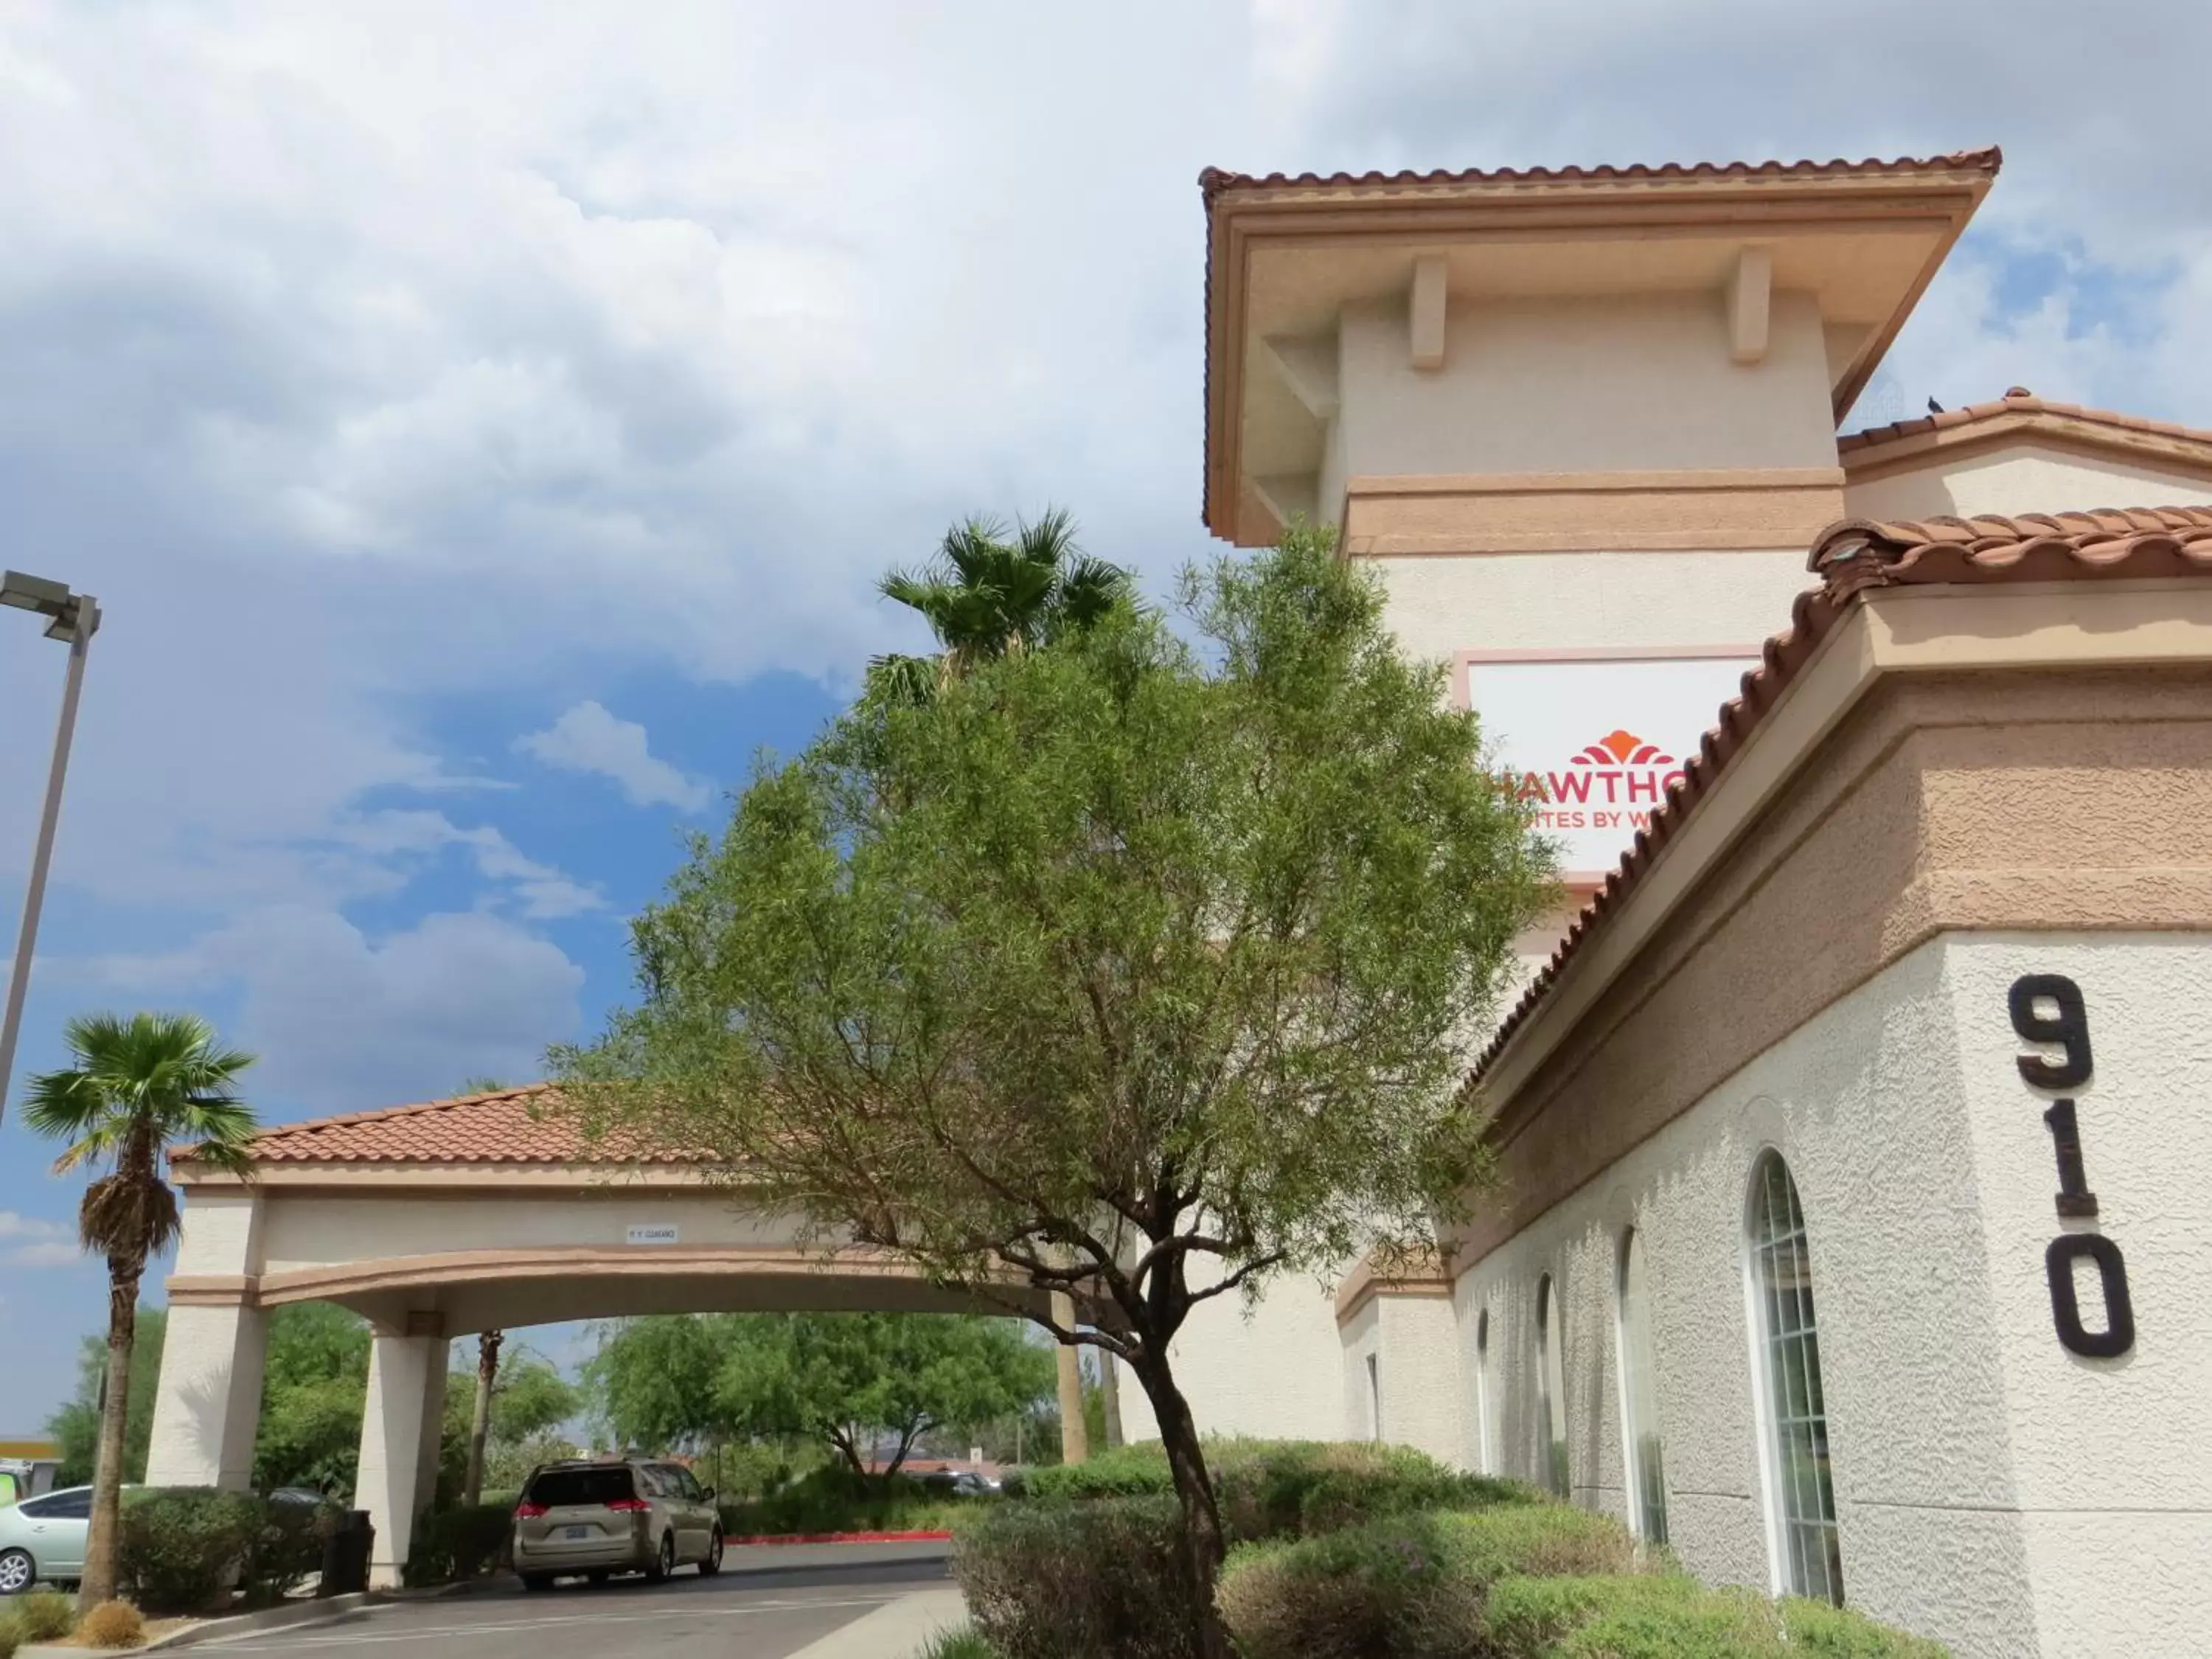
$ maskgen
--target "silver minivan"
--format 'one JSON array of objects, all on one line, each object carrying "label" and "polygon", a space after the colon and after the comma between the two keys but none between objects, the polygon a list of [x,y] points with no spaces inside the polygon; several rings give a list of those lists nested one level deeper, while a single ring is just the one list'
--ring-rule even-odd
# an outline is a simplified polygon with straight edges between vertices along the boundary
[{"label": "silver minivan", "polygon": [[514,1512],[514,1566],[527,1589],[543,1590],[560,1577],[584,1575],[597,1583],[617,1572],[641,1571],[653,1583],[665,1579],[679,1565],[696,1564],[702,1577],[720,1571],[725,1544],[714,1492],[679,1464],[633,1460],[574,1461],[546,1465],[533,1472]]}]

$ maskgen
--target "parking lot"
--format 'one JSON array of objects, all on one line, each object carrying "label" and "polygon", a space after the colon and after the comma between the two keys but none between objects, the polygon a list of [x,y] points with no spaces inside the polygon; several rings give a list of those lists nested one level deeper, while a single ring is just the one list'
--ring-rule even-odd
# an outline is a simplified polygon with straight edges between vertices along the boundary
[{"label": "parking lot", "polygon": [[530,1594],[508,1584],[473,1595],[391,1602],[341,1623],[223,1642],[222,1653],[327,1655],[335,1659],[398,1650],[419,1659],[611,1659],[675,1653],[743,1653],[750,1659],[783,1659],[905,1595],[948,1583],[944,1543],[801,1547],[732,1553],[721,1576],[705,1580],[685,1570],[659,1586],[625,1578],[599,1586],[565,1582],[547,1593]]}]

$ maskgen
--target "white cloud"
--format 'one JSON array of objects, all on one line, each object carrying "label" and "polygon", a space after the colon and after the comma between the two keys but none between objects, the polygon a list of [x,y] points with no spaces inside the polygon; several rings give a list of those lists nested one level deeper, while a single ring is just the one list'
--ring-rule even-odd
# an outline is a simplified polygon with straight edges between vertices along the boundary
[{"label": "white cloud", "polygon": [[708,784],[651,755],[646,729],[641,724],[619,720],[598,702],[586,700],[568,708],[547,729],[518,738],[515,747],[551,767],[604,775],[616,782],[633,805],[668,805],[692,813],[704,809],[713,797]]},{"label": "white cloud", "polygon": [[0,1209],[0,1265],[32,1268],[70,1266],[86,1259],[74,1227]]},{"label": "white cloud", "polygon": [[335,913],[279,908],[244,917],[201,947],[208,968],[244,982],[239,1040],[262,1056],[250,1077],[252,1097],[319,1114],[442,1097],[472,1073],[527,1079],[541,1075],[546,1047],[580,1035],[582,972],[558,947],[497,916],[477,913],[432,915],[412,927],[374,939]]}]

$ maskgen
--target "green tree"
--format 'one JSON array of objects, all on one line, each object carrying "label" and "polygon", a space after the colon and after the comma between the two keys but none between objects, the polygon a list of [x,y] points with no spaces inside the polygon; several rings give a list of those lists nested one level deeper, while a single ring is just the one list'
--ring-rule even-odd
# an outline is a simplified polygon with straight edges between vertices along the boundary
[{"label": "green tree", "polygon": [[[106,1341],[98,1335],[86,1335],[81,1346],[76,1392],[46,1420],[46,1431],[61,1449],[57,1483],[64,1486],[84,1485],[92,1481],[100,1422],[100,1386],[107,1359]],[[166,1330],[166,1310],[141,1305],[137,1311],[125,1438],[124,1482],[135,1485],[143,1480],[150,1443],[150,1430]]]},{"label": "green tree", "polygon": [[696,1450],[708,1443],[738,1438],[741,1430],[725,1410],[720,1386],[720,1371],[739,1338],[732,1316],[684,1315],[630,1318],[600,1326],[596,1352],[584,1362],[581,1374],[596,1415],[617,1445],[661,1454]]},{"label": "green tree", "polygon": [[[758,773],[720,843],[705,842],[633,928],[641,996],[596,1047],[560,1059],[587,1130],[617,1127],[670,1150],[710,1151],[741,1202],[807,1214],[820,1237],[896,1251],[935,1282],[1018,1306],[1060,1339],[1116,1352],[1146,1392],[1175,1478],[1194,1582],[1211,1590],[1224,1542],[1198,1428],[1175,1373],[1171,1344],[1197,1305],[1254,1291],[1272,1274],[1430,1247],[1488,1169],[1478,1119],[1460,1087],[1512,967],[1511,940],[1549,897],[1550,855],[1486,771],[1475,716],[1448,707],[1443,666],[1407,660],[1382,625],[1379,586],[1304,531],[1266,555],[1185,573],[1178,599],[1194,641],[1127,606],[1043,647],[977,662],[920,703],[866,697],[793,761]],[[1097,1325],[1071,1328],[1040,1303],[1066,1289]],[[1227,1636],[1210,1613],[1194,1638],[1206,1656],[1226,1655]]]},{"label": "green tree", "polygon": [[868,1473],[878,1446],[888,1440],[894,1447],[881,1472],[886,1477],[897,1473],[920,1437],[933,1430],[967,1430],[1025,1407],[1053,1386],[1053,1358],[1004,1319],[939,1314],[733,1315],[741,1334],[719,1373],[719,1390],[726,1414],[757,1435],[800,1434],[825,1442],[856,1474]]},{"label": "green tree", "polygon": [[361,1316],[334,1304],[306,1302],[271,1310],[266,1331],[261,1410],[255,1446],[254,1482],[264,1490],[288,1486],[315,1488],[334,1497],[347,1497],[355,1491],[370,1347],[370,1328]]},{"label": "green tree", "polygon": [[927,699],[941,682],[978,662],[1047,645],[1066,633],[1090,627],[1127,601],[1133,591],[1128,573],[1105,561],[1083,555],[1075,545],[1073,520],[1065,511],[1051,510],[1034,524],[1018,523],[1011,541],[1001,524],[973,517],[947,531],[935,562],[918,571],[893,571],[879,585],[884,595],[917,611],[927,620],[944,650],[936,660],[896,654],[873,659],[868,677],[872,692],[908,704]]},{"label": "green tree", "polygon": [[100,1426],[98,1469],[79,1600],[86,1609],[113,1598],[137,1295],[147,1264],[173,1243],[181,1219],[175,1195],[165,1179],[167,1158],[187,1153],[213,1167],[250,1174],[246,1146],[257,1129],[253,1114],[234,1091],[253,1055],[219,1045],[214,1028],[196,1016],[140,1012],[126,1019],[108,1013],[76,1017],[64,1030],[72,1064],[32,1079],[23,1116],[33,1132],[69,1143],[53,1167],[58,1174],[105,1164],[107,1171],[89,1183],[80,1206],[80,1233],[86,1249],[105,1255],[110,1277],[106,1367],[111,1382]]}]

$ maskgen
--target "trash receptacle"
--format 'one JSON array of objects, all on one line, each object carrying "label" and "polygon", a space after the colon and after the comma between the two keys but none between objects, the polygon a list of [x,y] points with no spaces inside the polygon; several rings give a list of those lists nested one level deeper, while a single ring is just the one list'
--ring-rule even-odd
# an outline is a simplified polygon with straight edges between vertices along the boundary
[{"label": "trash receptacle", "polygon": [[340,1512],[325,1543],[323,1565],[317,1595],[325,1597],[362,1592],[368,1589],[369,1565],[374,1534],[368,1510],[355,1510]]}]

